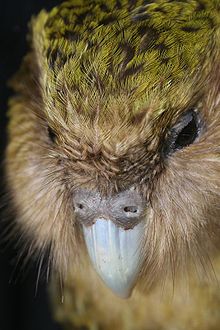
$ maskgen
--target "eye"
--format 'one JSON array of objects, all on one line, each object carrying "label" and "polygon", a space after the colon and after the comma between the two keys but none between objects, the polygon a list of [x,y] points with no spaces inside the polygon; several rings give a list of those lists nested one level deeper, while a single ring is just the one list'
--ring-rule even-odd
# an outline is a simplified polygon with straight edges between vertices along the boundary
[{"label": "eye", "polygon": [[48,127],[48,135],[52,143],[53,142],[54,144],[56,137],[56,135],[53,129],[49,126]]},{"label": "eye", "polygon": [[181,117],[173,127],[172,129],[171,127],[170,133],[167,140],[165,148],[165,152],[167,155],[188,146],[193,143],[198,136],[200,131],[199,121],[198,118],[197,114],[194,110],[190,110]]}]

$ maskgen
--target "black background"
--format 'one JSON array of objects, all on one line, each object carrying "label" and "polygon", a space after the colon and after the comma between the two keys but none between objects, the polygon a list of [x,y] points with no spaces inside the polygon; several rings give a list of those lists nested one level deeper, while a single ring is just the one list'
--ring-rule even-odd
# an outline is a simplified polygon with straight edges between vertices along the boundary
[{"label": "black background", "polygon": [[[46,284],[42,279],[38,287],[37,293],[35,293],[37,273],[36,267],[32,266],[25,276],[23,271],[17,267],[15,271],[15,261],[17,252],[13,241],[9,246],[1,240],[0,245],[0,330],[58,330],[59,326],[52,321],[48,304],[46,292]],[[12,92],[6,86],[7,81],[18,68],[22,58],[28,48],[26,40],[27,24],[31,16],[37,13],[43,8],[50,9],[61,1],[49,0],[0,0],[0,143],[1,159],[3,159],[5,144],[6,146],[6,129],[7,121],[6,117],[7,101]],[[0,223],[0,238],[5,226],[3,216],[1,214]],[[1,172],[1,185],[3,180],[3,176]]]}]

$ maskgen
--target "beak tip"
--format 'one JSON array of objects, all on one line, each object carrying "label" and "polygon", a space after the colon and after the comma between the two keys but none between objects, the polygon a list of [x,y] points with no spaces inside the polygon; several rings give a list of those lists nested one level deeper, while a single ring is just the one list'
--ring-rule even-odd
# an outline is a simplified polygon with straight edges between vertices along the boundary
[{"label": "beak tip", "polygon": [[130,287],[126,288],[115,289],[115,288],[109,286],[109,290],[110,288],[111,290],[114,294],[120,298],[124,299],[128,299],[131,295],[133,290],[133,286],[131,289]]},{"label": "beak tip", "polygon": [[108,274],[96,270],[99,276],[104,283],[114,294],[120,298],[126,299],[130,297],[132,293],[135,283],[136,277],[132,279],[128,279],[126,280],[114,274],[113,273],[113,278],[111,275],[111,279],[108,275]]}]

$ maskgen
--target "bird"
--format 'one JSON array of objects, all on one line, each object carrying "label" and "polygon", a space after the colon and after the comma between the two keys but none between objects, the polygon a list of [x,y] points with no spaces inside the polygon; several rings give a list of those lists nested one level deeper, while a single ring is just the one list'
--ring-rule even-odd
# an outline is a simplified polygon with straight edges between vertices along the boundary
[{"label": "bird", "polygon": [[50,294],[54,318],[62,324],[64,329],[170,330],[175,329],[207,330],[220,328],[220,295],[218,281],[220,270],[219,238],[220,230],[219,218],[220,176],[220,6],[219,0],[66,0],[49,11],[43,10],[31,20],[28,39],[31,46],[19,70],[10,81],[15,94],[9,101],[8,143],[5,158],[6,181],[15,215],[14,232],[22,237],[28,256],[38,255],[40,270],[44,256],[48,254],[48,271],[51,275]]}]

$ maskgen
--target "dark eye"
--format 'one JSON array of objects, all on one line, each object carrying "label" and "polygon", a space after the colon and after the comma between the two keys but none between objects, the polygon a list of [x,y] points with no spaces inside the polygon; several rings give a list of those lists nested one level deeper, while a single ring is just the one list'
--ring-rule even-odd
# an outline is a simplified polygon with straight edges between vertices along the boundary
[{"label": "dark eye", "polygon": [[52,128],[48,126],[48,135],[52,143],[53,142],[54,144],[56,137],[56,135]]},{"label": "dark eye", "polygon": [[197,114],[194,110],[191,110],[184,114],[178,121],[170,131],[170,133],[167,140],[165,148],[165,152],[166,154],[170,154],[177,150],[179,150],[187,146],[188,146],[194,142],[198,135],[200,130]]}]

